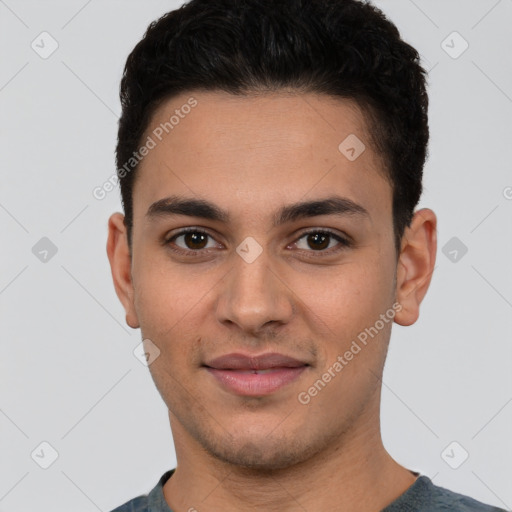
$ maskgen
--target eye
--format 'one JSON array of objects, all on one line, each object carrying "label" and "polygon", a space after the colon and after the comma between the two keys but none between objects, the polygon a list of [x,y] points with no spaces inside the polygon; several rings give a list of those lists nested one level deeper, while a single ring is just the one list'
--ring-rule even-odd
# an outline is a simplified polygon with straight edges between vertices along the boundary
[{"label": "eye", "polygon": [[[310,231],[303,233],[301,237],[293,245],[299,249],[308,251],[309,252],[327,252],[329,253],[336,252],[346,247],[350,247],[351,245],[350,241],[339,235],[329,230],[310,230]],[[336,247],[334,251],[330,249]]]},{"label": "eye", "polygon": [[[352,246],[351,241],[338,234],[326,229],[318,229],[305,232],[294,242],[288,246],[309,253],[319,253],[318,256],[326,255],[327,256]],[[192,256],[196,255],[198,256],[202,253],[208,253],[210,249],[220,248],[218,244],[209,233],[199,228],[190,227],[181,230],[163,242],[172,251],[181,255]]]},{"label": "eye", "polygon": [[[185,253],[198,252],[202,250],[214,248],[218,246],[218,244],[214,242],[212,237],[206,232],[197,228],[188,228],[183,230],[171,237],[165,242],[174,252]],[[210,239],[210,244],[209,246],[208,239]],[[177,248],[173,247],[174,244]]]}]

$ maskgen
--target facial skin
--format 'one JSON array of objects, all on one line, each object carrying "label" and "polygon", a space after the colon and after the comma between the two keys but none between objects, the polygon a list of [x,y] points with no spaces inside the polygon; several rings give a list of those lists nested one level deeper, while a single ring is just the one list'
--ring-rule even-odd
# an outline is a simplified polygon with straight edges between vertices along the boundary
[{"label": "facial skin", "polygon": [[[111,215],[107,248],[116,291],[126,311],[126,322],[159,347],[160,355],[148,368],[168,409],[178,462],[177,471],[164,487],[165,497],[173,510],[241,510],[251,503],[269,510],[312,510],[341,510],[357,503],[357,510],[379,510],[411,486],[415,477],[391,458],[382,445],[379,418],[381,378],[393,321],[388,322],[353,358],[306,406],[299,402],[298,394],[308,390],[350,347],[359,334],[376,323],[386,311],[395,311],[394,321],[405,326],[415,323],[436,261],[436,215],[429,209],[418,210],[403,239],[399,260],[395,251],[392,218],[392,189],[383,171],[383,163],[373,149],[361,111],[352,102],[314,94],[280,93],[240,97],[221,92],[190,92],[168,100],[154,114],[143,140],[193,96],[199,103],[140,162],[134,187],[133,255],[130,259],[122,214]],[[235,352],[256,355],[276,351],[309,364],[297,379],[273,393],[252,398],[226,391],[203,365],[215,357]],[[351,200],[368,212],[307,216],[273,226],[274,218],[281,208],[304,201],[320,201],[337,196]],[[224,221],[181,215],[146,215],[151,204],[171,196],[211,202],[230,216]],[[339,143],[353,133],[367,146],[364,152],[352,162],[338,150]],[[249,264],[235,250],[249,236],[261,246],[262,253]],[[316,243],[311,235],[328,230],[352,242],[346,247],[333,237]],[[206,231],[209,237],[182,236],[164,244],[186,226]],[[340,484],[346,490],[339,496]]]}]

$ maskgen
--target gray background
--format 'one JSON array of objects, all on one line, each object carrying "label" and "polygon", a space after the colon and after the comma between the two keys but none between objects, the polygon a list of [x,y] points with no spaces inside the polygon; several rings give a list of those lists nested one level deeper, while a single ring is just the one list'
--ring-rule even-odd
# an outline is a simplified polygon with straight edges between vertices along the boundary
[{"label": "gray background", "polygon": [[[0,300],[2,356],[0,362],[0,511],[106,511],[139,494],[149,492],[164,471],[175,466],[175,457],[165,406],[154,386],[147,369],[133,354],[141,335],[124,324],[124,312],[114,292],[105,249],[108,214],[121,208],[117,188],[100,202],[91,191],[112,175],[119,103],[118,84],[126,57],[151,21],[182,2],[92,0],[44,1],[0,0],[0,221],[1,225]],[[512,508],[512,371],[512,272],[512,190],[511,153],[512,95],[511,50],[512,0],[451,1],[399,0],[377,2],[418,50],[430,72],[430,156],[425,171],[425,190],[420,206],[429,206],[439,215],[438,260],[430,290],[422,306],[420,320],[412,327],[395,326],[383,386],[382,427],[385,446],[401,464],[430,476],[435,483],[507,509]],[[60,45],[45,60],[30,45],[48,53],[52,44],[45,31]],[[47,243],[46,236],[58,250],[41,261]],[[39,465],[51,462],[51,448],[40,443],[48,442],[59,456],[46,470]],[[463,458],[466,450],[470,457],[454,470]]]}]

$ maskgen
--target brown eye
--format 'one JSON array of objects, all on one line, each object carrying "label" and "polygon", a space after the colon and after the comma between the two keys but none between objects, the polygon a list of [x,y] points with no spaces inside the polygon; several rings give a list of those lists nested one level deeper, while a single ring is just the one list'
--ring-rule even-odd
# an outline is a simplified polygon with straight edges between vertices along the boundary
[{"label": "brown eye", "polygon": [[167,240],[166,243],[170,248],[178,252],[180,251],[185,252],[199,252],[205,249],[208,249],[216,247],[216,243],[209,234],[198,229],[193,228],[191,229],[183,230]]},{"label": "brown eye", "polygon": [[188,249],[203,249],[206,244],[208,236],[203,233],[197,232],[191,232],[183,235],[185,244]]},{"label": "brown eye", "polygon": [[303,233],[302,235],[295,244],[298,249],[305,250],[309,252],[321,252],[330,253],[350,246],[350,242],[339,235],[336,234],[329,231],[320,230]]},{"label": "brown eye", "polygon": [[316,250],[318,249],[320,250],[324,249],[328,247],[331,236],[321,233],[311,234],[307,235],[307,242],[309,247]]}]

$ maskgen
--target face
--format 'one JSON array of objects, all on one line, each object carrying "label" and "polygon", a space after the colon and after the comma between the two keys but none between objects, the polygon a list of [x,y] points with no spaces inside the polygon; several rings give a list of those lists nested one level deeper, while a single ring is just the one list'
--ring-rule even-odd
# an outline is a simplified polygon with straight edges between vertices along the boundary
[{"label": "face", "polygon": [[[203,449],[209,455],[238,466],[272,469],[295,464],[333,446],[333,441],[377,422],[381,375],[392,325],[403,306],[397,304],[397,258],[393,241],[392,190],[382,163],[372,148],[362,113],[353,102],[318,95],[278,93],[239,97],[220,92],[195,92],[176,96],[158,108],[142,141],[150,137],[156,142],[139,165],[134,188],[133,257],[127,264],[126,238],[119,223],[117,270],[126,268],[124,284],[115,284],[132,327],[140,327],[150,353],[156,345],[160,353],[148,368],[170,413],[174,436]],[[179,121],[167,132],[160,127],[179,111]]]}]

